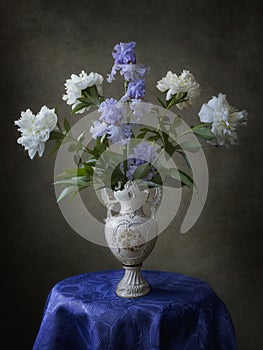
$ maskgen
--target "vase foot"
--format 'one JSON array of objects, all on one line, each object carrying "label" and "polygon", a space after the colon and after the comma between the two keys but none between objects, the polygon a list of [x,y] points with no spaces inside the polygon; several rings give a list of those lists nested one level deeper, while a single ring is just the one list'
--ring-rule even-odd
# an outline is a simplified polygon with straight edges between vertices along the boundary
[{"label": "vase foot", "polygon": [[148,294],[150,291],[150,287],[146,280],[141,276],[141,272],[140,271],[142,264],[138,264],[138,265],[131,266],[123,265],[125,272],[124,276],[117,286],[116,293],[119,297],[126,298],[134,298],[142,296]]}]

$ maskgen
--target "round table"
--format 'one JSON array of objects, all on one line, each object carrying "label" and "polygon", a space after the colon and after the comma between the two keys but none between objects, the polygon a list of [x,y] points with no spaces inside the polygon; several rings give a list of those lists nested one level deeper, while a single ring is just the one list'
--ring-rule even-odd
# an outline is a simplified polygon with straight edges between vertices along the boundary
[{"label": "round table", "polygon": [[131,299],[124,299],[116,296],[115,289],[123,274],[123,271],[109,270],[78,275],[63,280],[56,284],[48,296],[43,318],[33,349],[38,350],[161,350],[237,350],[233,324],[227,308],[207,283],[198,279],[176,273],[144,270],[142,274],[150,284],[152,288],[150,293],[142,297]]}]

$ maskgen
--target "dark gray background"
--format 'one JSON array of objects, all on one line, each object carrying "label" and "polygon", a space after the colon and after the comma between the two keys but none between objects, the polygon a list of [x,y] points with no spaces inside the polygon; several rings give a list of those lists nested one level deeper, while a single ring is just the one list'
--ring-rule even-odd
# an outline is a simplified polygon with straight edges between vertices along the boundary
[{"label": "dark gray background", "polygon": [[[1,161],[2,265],[4,269],[2,284],[1,314],[3,333],[0,339],[2,349],[30,349],[39,326],[45,301],[49,291],[56,282],[68,276],[84,272],[121,267],[107,248],[94,245],[83,239],[68,226],[56,203],[52,182],[54,157],[30,160],[16,141],[18,134],[12,120],[18,119],[21,111],[29,107],[36,113],[44,103],[51,107],[56,104],[61,118],[65,116],[76,122],[77,116],[70,116],[70,109],[60,100],[64,90],[63,84],[72,72],[79,73],[81,69],[99,72],[104,75],[110,71],[112,63],[111,51],[114,45],[121,41],[137,40],[137,54],[139,61],[152,67],[147,79],[147,99],[155,99],[155,84],[169,69],[179,73],[183,67],[193,72],[202,89],[202,94],[198,106],[185,115],[187,123],[197,123],[196,115],[202,103],[218,92],[226,93],[231,104],[241,109],[247,108],[249,115],[249,127],[240,129],[240,146],[229,149],[217,149],[203,144],[209,165],[210,179],[209,193],[204,211],[195,226],[185,235],[179,235],[179,227],[186,209],[189,193],[185,192],[185,200],[176,219],[160,237],[158,243],[149,259],[145,263],[145,268],[173,271],[201,278],[209,283],[226,304],[233,318],[240,350],[262,350],[262,182],[263,170],[262,163],[263,149],[262,126],[262,12],[260,6],[261,1],[193,1],[146,1],[97,1],[1,0],[1,140]],[[120,97],[118,83],[105,86],[107,96]]]}]

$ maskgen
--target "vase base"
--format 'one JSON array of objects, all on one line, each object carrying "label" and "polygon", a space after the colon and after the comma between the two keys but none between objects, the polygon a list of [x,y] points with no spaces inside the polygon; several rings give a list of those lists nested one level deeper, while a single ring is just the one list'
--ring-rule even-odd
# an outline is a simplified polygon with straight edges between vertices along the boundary
[{"label": "vase base", "polygon": [[141,272],[140,271],[142,264],[138,264],[138,265],[131,266],[123,265],[125,272],[124,276],[117,286],[116,293],[119,297],[126,298],[134,298],[142,296],[148,294],[150,291],[150,287],[146,280],[141,276]]}]

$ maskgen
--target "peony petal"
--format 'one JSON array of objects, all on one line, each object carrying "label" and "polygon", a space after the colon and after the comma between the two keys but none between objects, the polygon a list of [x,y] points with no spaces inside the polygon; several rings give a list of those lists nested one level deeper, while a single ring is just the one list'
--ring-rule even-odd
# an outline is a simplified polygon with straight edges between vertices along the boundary
[{"label": "peony petal", "polygon": [[214,119],[214,110],[207,104],[203,104],[199,113],[198,114],[199,117],[201,122],[206,123],[212,123]]}]

